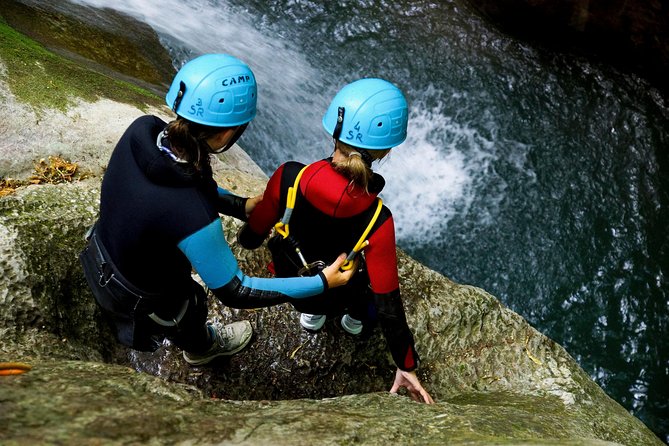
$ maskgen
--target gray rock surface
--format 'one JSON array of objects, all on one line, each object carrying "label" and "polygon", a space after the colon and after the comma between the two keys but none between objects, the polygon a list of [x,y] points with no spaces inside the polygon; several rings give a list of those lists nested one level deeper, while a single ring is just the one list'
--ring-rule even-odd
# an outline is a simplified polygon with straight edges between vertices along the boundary
[{"label": "gray rock surface", "polygon": [[[163,432],[169,442],[186,441],[188,435],[205,443],[240,439],[251,444],[311,444],[306,432],[320,432],[333,444],[359,441],[383,445],[389,440],[427,444],[457,440],[463,443],[486,444],[493,442],[591,444],[606,441],[622,444],[661,444],[649,430],[604,393],[561,348],[480,288],[455,284],[400,252],[401,281],[407,315],[422,357],[421,378],[439,404],[433,407],[420,406],[405,397],[392,398],[385,393],[392,382],[393,367],[378,328],[362,339],[347,337],[331,320],[319,334],[308,334],[299,327],[296,313],[287,305],[261,310],[238,311],[222,307],[211,299],[210,317],[225,322],[241,318],[251,319],[257,335],[249,349],[212,367],[188,368],[178,350],[166,344],[153,354],[131,352],[115,345],[86,287],[76,255],[84,245],[83,234],[96,217],[99,179],[69,184],[28,186],[0,200],[0,307],[0,353],[3,359],[33,363],[35,370],[19,376],[1,377],[0,420],[9,428],[0,432],[0,440],[19,443],[25,440],[57,441],[55,431],[92,443],[107,435],[119,442],[145,442],[156,432]],[[244,251],[233,243],[238,223],[227,218],[222,221],[246,273],[262,275],[268,258],[266,250]],[[240,193],[265,179],[228,167],[216,173],[240,185]],[[147,412],[142,419],[131,414]],[[296,441],[295,431],[305,434]]]}]

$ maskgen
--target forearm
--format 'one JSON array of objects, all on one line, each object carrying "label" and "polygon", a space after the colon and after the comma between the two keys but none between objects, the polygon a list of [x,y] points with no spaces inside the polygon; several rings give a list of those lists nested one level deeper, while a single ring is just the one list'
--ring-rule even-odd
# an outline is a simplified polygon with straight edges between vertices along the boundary
[{"label": "forearm", "polygon": [[244,286],[241,281],[236,277],[227,284],[221,287],[212,290],[215,296],[224,304],[229,307],[241,309],[260,308],[281,304],[286,302],[290,299],[286,295],[275,291],[262,290],[258,290]]},{"label": "forearm", "polygon": [[319,294],[327,287],[327,282],[322,274],[313,277],[285,278],[254,278],[243,275],[241,272],[221,287],[211,289],[215,296],[225,305],[234,308],[263,308]]},{"label": "forearm", "polygon": [[255,249],[261,246],[268,234],[258,234],[253,231],[248,223],[240,229],[237,235],[237,241],[243,248],[248,249]]},{"label": "forearm", "polygon": [[[255,278],[244,275],[240,269],[236,260],[225,240],[219,220],[215,220],[205,227],[181,241],[178,246],[186,256],[203,281],[224,303],[229,302],[239,308],[247,308],[274,305],[292,298],[298,299],[322,293],[328,287],[326,278],[322,273],[317,276],[309,277],[281,278]],[[246,304],[243,299],[252,299]]]},{"label": "forearm", "polygon": [[219,187],[218,191],[217,210],[220,214],[228,215],[243,221],[247,221],[246,208],[246,203],[248,198],[235,195]]},{"label": "forearm", "polygon": [[394,361],[398,368],[405,371],[414,371],[418,366],[419,357],[415,349],[414,338],[408,326],[401,299],[398,288],[397,290],[384,294],[374,294],[374,299],[378,314],[381,327],[392,355]]}]

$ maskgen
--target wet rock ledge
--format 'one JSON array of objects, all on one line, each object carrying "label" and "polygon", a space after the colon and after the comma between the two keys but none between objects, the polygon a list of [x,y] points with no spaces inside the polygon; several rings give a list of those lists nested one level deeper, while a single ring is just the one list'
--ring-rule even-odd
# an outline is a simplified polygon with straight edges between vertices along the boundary
[{"label": "wet rock ledge", "polygon": [[[362,444],[488,444],[661,445],[650,430],[604,393],[562,348],[482,289],[455,283],[399,252],[401,281],[406,311],[422,358],[420,377],[437,401],[435,406],[418,405],[405,396],[388,395],[394,369],[379,329],[371,329],[360,338],[346,337],[332,320],[316,335],[301,330],[296,313],[287,305],[261,310],[232,311],[210,300],[210,318],[225,322],[247,317],[257,333],[251,347],[232,358],[201,368],[186,366],[179,351],[166,343],[154,354],[141,354],[118,346],[111,337],[85,284],[77,256],[84,244],[83,235],[96,216],[102,170],[117,138],[135,117],[148,112],[169,118],[169,114],[151,94],[127,103],[123,85],[104,73],[90,74],[92,84],[100,77],[115,88],[97,91],[94,101],[70,96],[64,108],[31,102],[23,92],[12,47],[22,49],[21,63],[42,67],[46,79],[54,79],[50,63],[71,64],[29,41],[0,20],[0,34],[10,40],[9,47],[0,45],[0,126],[5,144],[1,148],[0,177],[21,176],[32,160],[49,155],[67,155],[93,174],[86,180],[72,183],[24,186],[0,199],[0,361],[21,361],[34,366],[29,373],[0,377],[0,444],[251,444],[255,445]],[[223,186],[243,194],[258,193],[267,178],[238,146],[215,161],[216,178]],[[221,219],[242,268],[251,275],[266,275],[267,250],[243,251],[233,240],[239,224],[230,218]],[[53,94],[71,91],[65,82],[53,85]]]}]

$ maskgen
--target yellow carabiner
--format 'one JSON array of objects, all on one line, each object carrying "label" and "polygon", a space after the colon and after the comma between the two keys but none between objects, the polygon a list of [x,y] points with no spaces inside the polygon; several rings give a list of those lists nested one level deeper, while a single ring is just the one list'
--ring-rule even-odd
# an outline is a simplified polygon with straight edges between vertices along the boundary
[{"label": "yellow carabiner", "polygon": [[350,270],[353,266],[354,264],[354,260],[357,254],[369,245],[369,241],[365,240],[362,245],[363,246],[356,246],[357,249],[352,250],[347,257],[347,258],[345,262],[340,268],[340,270],[346,271]]},{"label": "yellow carabiner", "polygon": [[302,167],[295,180],[293,186],[288,188],[287,194],[286,207],[284,214],[281,220],[275,224],[274,228],[283,238],[287,238],[289,234],[289,222],[295,205],[297,194],[297,189],[302,175],[308,166],[309,165]]},{"label": "yellow carabiner", "polygon": [[276,232],[280,234],[283,238],[287,238],[289,234],[288,227],[288,226],[284,224],[280,221],[275,224],[274,228]]}]

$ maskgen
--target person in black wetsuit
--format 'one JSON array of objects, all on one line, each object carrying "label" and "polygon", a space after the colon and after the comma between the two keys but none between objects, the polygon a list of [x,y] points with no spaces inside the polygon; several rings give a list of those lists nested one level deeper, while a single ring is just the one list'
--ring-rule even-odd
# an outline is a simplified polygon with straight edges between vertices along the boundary
[{"label": "person in black wetsuit", "polygon": [[[273,257],[273,266],[277,276],[285,277],[296,276],[301,268],[318,260],[330,262],[343,250],[348,251],[357,245],[364,250],[364,260],[359,271],[345,287],[328,290],[325,294],[291,303],[301,313],[300,322],[305,329],[316,331],[321,329],[327,316],[341,316],[340,324],[349,334],[360,334],[364,325],[378,318],[397,367],[391,393],[405,386],[414,400],[433,404],[431,396],[422,386],[415,372],[418,366],[418,358],[400,297],[394,225],[391,212],[377,197],[385,184],[384,178],[372,171],[372,162],[381,158],[407,138],[408,106],[402,93],[396,86],[382,79],[361,79],[346,86],[335,96],[323,119],[324,128],[334,139],[335,147],[332,157],[306,166],[296,162],[288,162],[279,167],[270,178],[262,202],[257,205],[238,234],[238,240],[243,247],[253,249],[261,245],[279,219],[278,233],[267,242]],[[285,214],[286,207],[292,208],[287,198],[291,187],[297,191],[293,210]],[[296,253],[294,247],[299,247],[304,261]]]},{"label": "person in black wetsuit", "polygon": [[209,158],[211,154],[223,152],[232,146],[256,114],[257,88],[253,73],[245,63],[229,55],[207,54],[190,61],[178,71],[166,96],[166,102],[178,116],[169,124],[154,116],[143,116],[134,121],[124,133],[113,152],[102,182],[99,218],[88,235],[88,243],[80,256],[86,277],[96,300],[111,323],[120,342],[137,350],[154,351],[166,337],[183,351],[184,359],[191,365],[204,365],[217,357],[234,354],[246,346],[253,335],[249,321],[236,322],[225,326],[207,323],[207,293],[191,276],[193,269],[216,297],[229,307],[252,308],[274,305],[311,296],[345,283],[352,274],[338,270],[345,260],[344,254],[320,274],[313,277],[282,279],[264,279],[247,277],[241,271],[224,237],[219,212],[244,220],[260,199],[238,197],[219,187],[213,178]]}]

